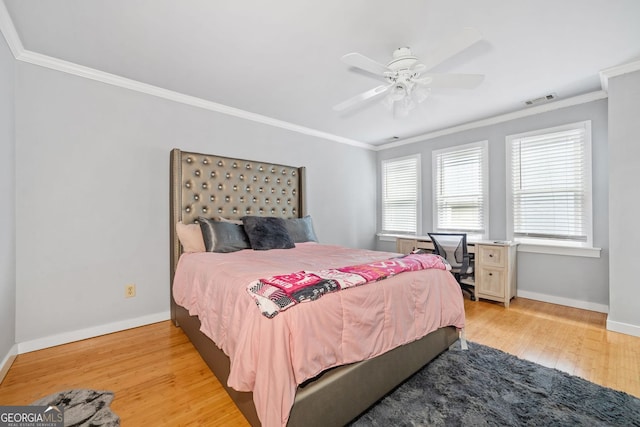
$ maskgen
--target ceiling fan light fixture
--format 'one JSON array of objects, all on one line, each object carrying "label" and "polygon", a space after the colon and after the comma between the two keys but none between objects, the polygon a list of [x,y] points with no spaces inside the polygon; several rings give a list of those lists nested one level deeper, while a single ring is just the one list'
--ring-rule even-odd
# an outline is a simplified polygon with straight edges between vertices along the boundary
[{"label": "ceiling fan light fixture", "polygon": [[410,96],[406,96],[406,97],[399,101],[395,102],[394,109],[394,116],[399,117],[407,117],[410,111],[414,109],[416,105],[414,101],[412,100]]},{"label": "ceiling fan light fixture", "polygon": [[417,103],[421,103],[426,100],[429,96],[431,91],[430,89],[425,87],[418,84],[416,84],[411,92],[411,98]]},{"label": "ceiling fan light fixture", "polygon": [[389,94],[389,98],[393,101],[399,101],[403,99],[407,96],[408,92],[407,88],[404,84],[400,83],[397,83],[392,89]]}]

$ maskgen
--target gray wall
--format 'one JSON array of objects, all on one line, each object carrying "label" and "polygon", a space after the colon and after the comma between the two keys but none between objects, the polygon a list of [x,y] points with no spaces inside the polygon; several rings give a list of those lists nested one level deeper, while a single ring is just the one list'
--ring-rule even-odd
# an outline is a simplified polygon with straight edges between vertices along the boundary
[{"label": "gray wall", "polygon": [[638,188],[640,184],[640,71],[609,79],[609,118],[610,168],[609,198],[610,218],[610,246],[611,250],[610,273],[610,314],[608,320],[610,328],[612,321],[616,323],[614,330],[625,329],[625,325],[634,325],[636,335],[640,334],[640,312],[638,298],[639,290],[637,268],[638,262],[637,243],[640,239],[640,228],[638,224],[640,212],[640,201]]},{"label": "gray wall", "polygon": [[15,61],[3,37],[0,37],[0,197],[0,340],[0,360],[1,362],[15,343],[16,285],[15,252],[15,169],[14,165],[15,153],[14,114],[14,65]]},{"label": "gray wall", "polygon": [[[24,63],[18,61],[16,72],[16,142],[17,318],[16,339],[20,342],[162,312],[169,309],[169,253],[168,218],[169,150],[175,148],[307,167],[307,205],[320,240],[325,243],[371,248],[375,245],[376,209],[376,154],[372,151],[336,143],[177,103]],[[126,283],[137,284],[137,297],[130,299],[123,298]]]},{"label": "gray wall", "polygon": [[[432,178],[431,155],[433,150],[484,140],[489,140],[489,178],[490,218],[489,231],[491,239],[506,239],[506,185],[505,136],[586,120],[592,120],[594,246],[603,249],[600,258],[590,258],[518,252],[518,290],[601,305],[608,305],[608,197],[607,100],[600,100],[576,106],[570,107],[431,139],[378,152],[378,166],[385,159],[420,153],[422,161],[422,229],[425,235],[432,227]],[[379,250],[394,250],[395,243],[380,241],[377,246]],[[378,182],[378,195],[380,190]]]}]

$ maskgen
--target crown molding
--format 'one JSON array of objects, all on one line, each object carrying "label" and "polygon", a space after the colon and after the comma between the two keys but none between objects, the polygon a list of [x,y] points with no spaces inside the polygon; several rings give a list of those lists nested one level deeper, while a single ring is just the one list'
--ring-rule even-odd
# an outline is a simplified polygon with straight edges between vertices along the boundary
[{"label": "crown molding", "polygon": [[609,79],[617,76],[640,70],[640,59],[626,64],[605,69],[599,72],[601,82],[602,90],[608,91],[608,83]]},{"label": "crown molding", "polygon": [[104,83],[192,106],[232,116],[299,133],[361,148],[373,150],[373,146],[369,144],[298,125],[214,102],[163,88],[84,66],[27,50],[23,50],[17,59],[21,61]]},{"label": "crown molding", "polygon": [[0,0],[0,29],[14,57],[17,59],[24,50],[24,48],[11,18],[5,5],[4,1]]},{"label": "crown molding", "polygon": [[370,150],[374,150],[374,145],[336,135],[262,115],[173,91],[120,76],[27,50],[23,46],[12,20],[3,1],[0,0],[0,29],[6,40],[13,55],[17,60],[108,84],[188,105],[224,114],[306,135]]},{"label": "crown molding", "polygon": [[424,141],[431,139],[477,128],[484,127],[521,118],[535,115],[568,107],[582,104],[602,99],[606,99],[608,95],[605,91],[601,90],[569,98],[516,111],[448,128],[396,141],[376,147],[376,151],[379,151]]}]

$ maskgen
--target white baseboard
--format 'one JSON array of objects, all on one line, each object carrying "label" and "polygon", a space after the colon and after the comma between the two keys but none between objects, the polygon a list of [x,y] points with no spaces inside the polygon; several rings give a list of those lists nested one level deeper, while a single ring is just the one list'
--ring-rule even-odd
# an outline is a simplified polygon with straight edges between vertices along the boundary
[{"label": "white baseboard", "polygon": [[608,330],[638,337],[640,337],[640,326],[636,325],[629,324],[621,322],[611,321],[613,320],[607,320],[606,325],[607,330]]},{"label": "white baseboard", "polygon": [[18,353],[18,345],[14,344],[10,349],[7,354],[0,363],[0,384],[3,381]]},{"label": "white baseboard", "polygon": [[170,311],[165,311],[158,313],[139,317],[74,331],[58,334],[29,341],[18,343],[18,354],[25,353],[55,346],[120,331],[163,321],[170,319]]},{"label": "white baseboard", "polygon": [[524,298],[545,302],[561,305],[582,309],[604,313],[608,313],[609,309],[608,305],[573,299],[527,291],[521,290],[517,290],[517,296]]}]

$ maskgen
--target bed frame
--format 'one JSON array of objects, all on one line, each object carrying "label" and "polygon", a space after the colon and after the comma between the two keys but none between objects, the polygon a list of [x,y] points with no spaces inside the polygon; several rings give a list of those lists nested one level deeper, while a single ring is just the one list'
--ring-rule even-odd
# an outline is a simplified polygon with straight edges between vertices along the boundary
[{"label": "bed frame", "polygon": [[[171,317],[176,325],[182,328],[202,357],[252,426],[260,426],[251,392],[239,392],[227,386],[230,366],[230,360],[218,346],[200,331],[200,322],[197,316],[191,316],[186,309],[175,303],[172,290],[175,271],[182,249],[176,234],[176,222],[192,223],[197,221],[198,216],[220,216],[231,219],[238,219],[246,215],[274,216],[286,218],[304,217],[305,213],[305,169],[282,165],[189,152],[173,149],[170,158],[170,245]],[[287,426],[345,425],[446,349],[459,337],[454,327],[446,327],[433,332],[419,340],[402,346],[369,360],[333,368],[299,386]]]}]

